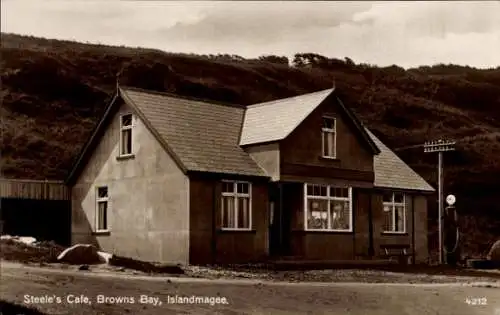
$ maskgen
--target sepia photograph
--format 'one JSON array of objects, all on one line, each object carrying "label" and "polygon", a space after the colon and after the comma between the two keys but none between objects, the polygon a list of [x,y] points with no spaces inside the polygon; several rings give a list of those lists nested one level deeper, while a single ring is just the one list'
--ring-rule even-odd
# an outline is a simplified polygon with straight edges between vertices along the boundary
[{"label": "sepia photograph", "polygon": [[314,314],[365,315],[500,315],[500,47],[500,1],[170,1],[86,0],[0,0],[0,315],[95,315],[148,314],[295,315]]}]

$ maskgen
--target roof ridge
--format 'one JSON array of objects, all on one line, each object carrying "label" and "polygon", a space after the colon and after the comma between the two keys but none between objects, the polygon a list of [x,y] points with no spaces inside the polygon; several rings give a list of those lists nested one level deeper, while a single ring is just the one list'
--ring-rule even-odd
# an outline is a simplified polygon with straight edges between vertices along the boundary
[{"label": "roof ridge", "polygon": [[217,105],[233,107],[245,109],[246,107],[245,105],[230,103],[219,101],[200,98],[183,95],[177,94],[171,92],[150,90],[136,87],[121,85],[120,84],[120,88],[124,90],[129,90],[142,93],[162,96],[180,99],[188,100],[203,103],[209,105]]},{"label": "roof ridge", "polygon": [[301,97],[301,98],[305,96],[310,96],[314,94],[324,93],[328,91],[332,92],[336,89],[332,88],[328,88],[330,89],[325,89],[313,92],[302,94],[300,94],[293,96],[282,98],[276,99],[269,101],[261,102],[248,105],[247,108],[252,108],[271,105],[274,103]]}]

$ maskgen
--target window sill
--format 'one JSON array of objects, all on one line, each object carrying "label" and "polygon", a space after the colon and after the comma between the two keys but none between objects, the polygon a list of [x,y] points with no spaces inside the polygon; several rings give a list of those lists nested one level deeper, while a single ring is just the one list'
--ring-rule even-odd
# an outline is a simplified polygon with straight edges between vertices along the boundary
[{"label": "window sill", "polygon": [[338,158],[334,157],[324,156],[320,156],[319,159],[322,160],[337,161],[341,161]]},{"label": "window sill", "polygon": [[234,229],[228,228],[221,228],[217,230],[217,232],[222,233],[256,233],[256,230],[254,229],[238,229],[232,228]]},{"label": "window sill", "polygon": [[333,230],[319,229],[315,230],[311,229],[306,229],[308,230],[294,230],[292,231],[296,233],[313,234],[349,234],[354,232],[351,230]]},{"label": "window sill", "polygon": [[103,230],[101,231],[96,231],[92,232],[92,235],[103,236],[108,236],[110,235],[110,231],[108,230]]},{"label": "window sill", "polygon": [[120,155],[116,157],[116,160],[120,161],[123,160],[133,159],[135,158],[135,154],[127,154],[125,155]]},{"label": "window sill", "polygon": [[408,232],[383,232],[380,234],[384,235],[395,236],[407,236],[409,235]]}]

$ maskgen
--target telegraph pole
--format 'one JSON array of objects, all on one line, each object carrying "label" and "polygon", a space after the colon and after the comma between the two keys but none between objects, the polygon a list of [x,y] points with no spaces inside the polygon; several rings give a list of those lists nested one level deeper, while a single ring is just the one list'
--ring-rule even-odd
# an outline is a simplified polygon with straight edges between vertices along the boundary
[{"label": "telegraph pole", "polygon": [[424,153],[438,153],[438,216],[439,238],[439,263],[442,264],[443,262],[443,233],[442,229],[443,213],[443,152],[456,150],[454,146],[456,142],[452,140],[441,140],[426,142],[424,145]]}]

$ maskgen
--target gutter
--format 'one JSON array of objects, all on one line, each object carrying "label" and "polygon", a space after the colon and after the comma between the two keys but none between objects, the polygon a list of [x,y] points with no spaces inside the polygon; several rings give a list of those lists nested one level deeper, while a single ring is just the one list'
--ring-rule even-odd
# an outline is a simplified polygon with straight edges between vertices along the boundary
[{"label": "gutter", "polygon": [[212,185],[213,189],[213,193],[212,212],[212,228],[211,249],[211,261],[212,265],[216,265],[216,239],[217,237],[216,232],[217,234],[216,227],[216,221],[217,195],[217,182],[213,182],[215,183]]},{"label": "gutter", "polygon": [[414,265],[416,264],[415,259],[416,255],[415,242],[415,195],[413,195],[412,198],[412,262]]},{"label": "gutter", "polygon": [[369,210],[368,214],[369,226],[369,244],[368,253],[371,258],[375,255],[374,246],[374,241],[373,236],[374,238],[373,227],[373,212],[372,205],[373,207],[372,200],[373,196],[371,192],[371,190],[368,195],[369,197]]}]

